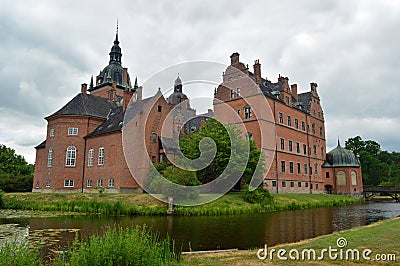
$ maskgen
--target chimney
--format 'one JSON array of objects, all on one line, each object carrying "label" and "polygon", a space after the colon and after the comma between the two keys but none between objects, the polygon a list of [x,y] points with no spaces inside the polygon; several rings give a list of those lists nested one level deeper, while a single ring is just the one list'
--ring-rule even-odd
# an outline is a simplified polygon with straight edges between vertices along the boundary
[{"label": "chimney", "polygon": [[136,96],[137,100],[138,101],[142,100],[142,86],[138,86],[140,87],[137,87],[136,94],[137,92],[137,98]]},{"label": "chimney", "polygon": [[82,84],[81,85],[81,93],[83,94],[87,94],[87,85],[88,84],[84,83]]},{"label": "chimney", "polygon": [[133,93],[131,90],[128,89],[123,91],[123,110],[126,110],[132,97]]},{"label": "chimney", "polygon": [[253,66],[254,70],[254,74],[255,78],[257,84],[261,84],[261,64],[259,63],[259,59],[255,60],[255,62]]},{"label": "chimney", "polygon": [[292,96],[296,99],[296,103],[298,100],[297,85],[298,84],[292,84],[291,86]]},{"label": "chimney", "polygon": [[239,63],[239,53],[236,52],[234,53],[230,56],[231,60],[231,65],[234,65]]}]

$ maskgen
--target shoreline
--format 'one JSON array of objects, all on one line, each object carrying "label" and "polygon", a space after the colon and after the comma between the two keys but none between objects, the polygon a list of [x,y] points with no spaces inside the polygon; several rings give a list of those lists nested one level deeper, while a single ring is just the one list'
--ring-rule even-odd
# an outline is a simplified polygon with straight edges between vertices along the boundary
[{"label": "shoreline", "polygon": [[[286,260],[281,260],[276,257],[276,251],[272,260],[268,255],[265,259],[260,259],[256,256],[259,249],[249,250],[240,250],[217,253],[213,252],[208,253],[204,252],[196,254],[184,254],[183,257],[182,265],[191,265],[195,264],[204,265],[299,265],[299,263],[310,262],[307,260],[294,260],[289,257],[288,253],[292,250],[306,250],[315,249],[317,253],[330,246],[334,247],[340,250],[337,246],[337,242],[339,238],[345,238],[347,246],[343,247],[345,251],[350,250],[362,250],[369,249],[373,252],[368,256],[369,260],[360,256],[359,260],[352,259],[342,260],[338,257],[334,260],[326,256],[320,260],[316,259],[312,260],[312,265],[347,265],[350,263],[355,263],[365,265],[376,265],[378,262],[375,255],[384,255],[384,265],[397,265],[400,258],[400,244],[396,238],[400,233],[400,217],[393,218],[379,221],[368,225],[356,227],[346,230],[334,232],[333,233],[303,240],[296,242],[279,244],[275,246],[268,247],[268,251],[283,249],[286,251]],[[265,248],[259,247],[265,250]]]},{"label": "shoreline", "polygon": [[[167,204],[158,200],[147,194],[83,194],[79,193],[73,194],[50,194],[28,193],[4,193],[3,198],[3,209],[42,211],[79,213],[99,215],[136,216],[140,215],[157,216],[167,216]],[[251,203],[245,202],[240,192],[231,192],[214,201],[207,204],[187,207],[181,206],[175,206],[173,215],[180,216],[209,216],[264,213],[287,210],[297,210],[324,207],[331,207],[361,203],[365,202],[363,198],[356,199],[349,196],[321,194],[273,194],[274,199],[274,203],[270,205],[261,205],[257,203]]]}]

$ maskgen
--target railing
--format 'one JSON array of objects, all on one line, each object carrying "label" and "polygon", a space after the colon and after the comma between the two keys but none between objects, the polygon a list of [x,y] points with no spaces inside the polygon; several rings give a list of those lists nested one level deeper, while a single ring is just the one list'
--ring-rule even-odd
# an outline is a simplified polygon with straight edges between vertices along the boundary
[{"label": "railing", "polygon": [[367,192],[383,193],[387,192],[388,193],[400,193],[400,186],[363,186],[363,190],[365,194]]}]

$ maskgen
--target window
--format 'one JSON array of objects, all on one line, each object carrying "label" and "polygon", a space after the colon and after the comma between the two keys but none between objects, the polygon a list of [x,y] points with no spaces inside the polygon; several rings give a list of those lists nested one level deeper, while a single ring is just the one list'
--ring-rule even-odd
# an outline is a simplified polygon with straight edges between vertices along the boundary
[{"label": "window", "polygon": [[291,181],[290,183],[290,187],[292,187],[293,189],[294,185],[294,181]]},{"label": "window", "polygon": [[241,111],[240,110],[237,110],[237,113],[240,117]]},{"label": "window", "polygon": [[324,128],[320,127],[320,135],[322,138],[323,134],[323,129]]},{"label": "window", "polygon": [[50,137],[54,137],[55,135],[55,129],[50,129],[49,135]]},{"label": "window", "polygon": [[68,128],[68,135],[78,135],[78,128]]},{"label": "window", "polygon": [[316,190],[318,190],[319,186],[319,184],[316,184]]},{"label": "window", "polygon": [[282,187],[286,187],[286,181],[282,181]]},{"label": "window", "polygon": [[305,184],[305,187],[308,187],[309,185],[307,181]]},{"label": "window", "polygon": [[40,186],[39,182],[36,182],[35,188],[38,189],[40,188]]},{"label": "window", "polygon": [[284,173],[285,173],[285,161],[281,161],[281,172]]},{"label": "window", "polygon": [[48,153],[48,163],[47,165],[49,168],[52,167],[52,163],[53,151],[52,147],[50,147]]},{"label": "window", "polygon": [[92,180],[87,180],[87,185],[86,186],[90,188],[91,186],[92,188]]},{"label": "window", "polygon": [[157,141],[157,134],[153,132],[152,135],[152,143],[156,143]]},{"label": "window", "polygon": [[272,182],[272,186],[275,187],[277,186],[277,181],[273,180]]},{"label": "window", "polygon": [[102,187],[103,185],[103,180],[102,179],[98,179],[97,182],[97,187]]},{"label": "window", "polygon": [[94,150],[95,149],[90,149],[88,152],[88,165],[89,167],[93,166]]},{"label": "window", "polygon": [[314,171],[317,176],[318,172],[318,163],[315,163],[315,169],[314,167],[315,170]]},{"label": "window", "polygon": [[290,139],[289,141],[289,151],[292,151],[293,149],[293,143]]},{"label": "window", "polygon": [[240,97],[241,96],[240,92],[240,88],[237,88],[237,97]]},{"label": "window", "polygon": [[279,123],[281,123],[282,125],[283,121],[283,114],[281,113],[279,113]]},{"label": "window", "polygon": [[309,168],[310,170],[310,175],[314,174],[313,173],[311,165]]},{"label": "window", "polygon": [[357,185],[357,175],[355,171],[351,171],[351,177],[352,185],[355,186]]},{"label": "window", "polygon": [[288,126],[291,126],[291,116],[287,116],[287,122]]},{"label": "window", "polygon": [[300,181],[298,181],[298,187],[302,187],[302,182]]},{"label": "window", "polygon": [[49,188],[50,186],[50,180],[46,180],[46,188]]},{"label": "window", "polygon": [[308,168],[307,164],[304,164],[304,174],[307,174],[308,172]]},{"label": "window", "polygon": [[302,131],[305,131],[305,123],[306,122],[302,121]]},{"label": "window", "polygon": [[285,98],[286,98],[286,102],[289,106],[290,102],[290,99],[287,95]]},{"label": "window", "polygon": [[295,128],[298,129],[299,127],[298,119],[297,118],[293,121],[295,122]]},{"label": "window", "polygon": [[104,165],[104,147],[100,147],[102,148],[99,148],[98,163],[98,165]]},{"label": "window", "polygon": [[252,132],[248,132],[246,135],[246,139],[249,140],[253,140],[253,133]]},{"label": "window", "polygon": [[301,164],[299,163],[297,163],[297,173],[300,174],[301,174]]},{"label": "window", "polygon": [[296,145],[296,152],[299,153],[300,153],[300,143],[297,142]]},{"label": "window", "polygon": [[250,119],[252,116],[252,112],[251,107],[248,106],[244,108],[245,115],[245,119]]},{"label": "window", "polygon": [[291,163],[290,161],[289,166],[290,173],[294,173],[294,165],[292,161]]},{"label": "window", "polygon": [[284,140],[282,137],[280,140],[280,144],[281,150],[284,150],[285,147]]},{"label": "window", "polygon": [[326,178],[330,178],[330,173],[328,172],[326,172]]},{"label": "window", "polygon": [[162,112],[162,106],[158,105],[158,112]]},{"label": "window", "polygon": [[230,93],[230,97],[232,100],[235,96],[234,90],[231,90]]},{"label": "window", "polygon": [[315,124],[313,122],[312,127],[312,134],[315,134]]},{"label": "window", "polygon": [[324,147],[321,147],[321,157],[324,158]]},{"label": "window", "polygon": [[64,187],[74,187],[74,180],[64,180]]},{"label": "window", "polygon": [[108,187],[114,187],[114,180],[115,179],[112,178],[108,179]]},{"label": "window", "polygon": [[76,156],[76,147],[74,146],[70,146],[67,148],[66,157],[66,166],[75,166]]},{"label": "window", "polygon": [[151,158],[152,162],[152,163],[156,163],[156,156],[152,156],[152,160]]},{"label": "window", "polygon": [[306,154],[307,152],[307,148],[306,144],[303,144],[303,153]]},{"label": "window", "polygon": [[317,155],[317,146],[315,145],[313,145],[314,155]]}]

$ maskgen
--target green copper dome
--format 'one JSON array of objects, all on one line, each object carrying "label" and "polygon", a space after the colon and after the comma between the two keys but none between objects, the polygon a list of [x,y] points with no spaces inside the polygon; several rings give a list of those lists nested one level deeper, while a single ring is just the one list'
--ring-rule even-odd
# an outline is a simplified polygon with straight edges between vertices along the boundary
[{"label": "green copper dome", "polygon": [[339,143],[337,147],[326,154],[326,160],[322,166],[323,167],[360,167],[360,164],[357,157],[356,156],[353,152],[342,147],[341,147]]}]

